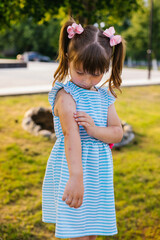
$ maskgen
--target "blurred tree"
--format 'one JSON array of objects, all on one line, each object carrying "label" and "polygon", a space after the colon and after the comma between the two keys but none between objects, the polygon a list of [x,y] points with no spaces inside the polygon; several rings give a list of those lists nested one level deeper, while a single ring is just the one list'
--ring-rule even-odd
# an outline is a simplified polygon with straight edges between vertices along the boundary
[{"label": "blurred tree", "polygon": [[49,56],[53,59],[57,56],[58,44],[60,28],[60,21],[57,19],[52,18],[47,24],[43,24],[39,25],[38,24],[33,22],[31,17],[28,19],[24,19],[18,24],[14,24],[13,23],[12,28],[8,29],[2,33],[0,35],[0,51],[3,52],[8,51],[12,53],[12,55],[14,51],[14,56],[25,51],[37,51],[45,55]]},{"label": "blurred tree", "polygon": [[153,32],[152,43],[153,53],[153,57],[154,57],[160,60],[160,44],[159,46],[160,40],[160,1],[158,0],[154,0],[153,11]]},{"label": "blurred tree", "polygon": [[59,7],[62,5],[64,1],[52,0],[18,0],[20,1],[14,0],[10,1],[6,0],[0,0],[0,20],[1,28],[4,27],[11,27],[12,24],[16,23],[25,18],[33,17],[32,18],[35,23],[43,19],[44,19],[44,21],[48,20],[51,18],[52,14],[58,12]]},{"label": "blurred tree", "polygon": [[66,15],[71,15],[83,25],[89,24],[93,24],[96,22],[101,22],[103,18],[105,22],[112,21],[123,19],[126,17],[130,17],[132,12],[138,9],[139,5],[137,0],[91,0],[93,1],[87,0],[60,0],[62,1],[54,0],[26,0],[20,1],[14,0],[10,1],[6,0],[0,0],[0,21],[1,27],[9,27],[13,23],[18,22],[25,17],[32,17],[34,22],[43,22],[47,21],[52,18],[53,14],[57,14],[60,7],[64,7]]},{"label": "blurred tree", "polygon": [[[144,3],[143,6],[134,13],[130,21],[130,25],[127,29],[122,32],[123,37],[126,39],[127,43],[127,56],[129,56],[133,58],[134,59],[140,59],[138,60],[146,59],[147,55],[146,50],[147,52],[148,46],[149,25],[149,23],[150,5],[146,6]],[[152,47],[152,57],[158,59],[160,59],[160,50],[159,46],[160,38],[160,30],[159,32],[160,26],[160,1],[158,0],[154,0],[153,11],[153,26]]]},{"label": "blurred tree", "polygon": [[124,20],[124,18],[129,17],[131,16],[132,12],[137,10],[139,6],[138,1],[136,0],[100,0],[102,1],[96,0],[91,0],[93,1],[87,0],[81,0],[73,1],[75,0],[71,0],[65,2],[69,15],[71,15],[76,19],[82,24],[85,25],[89,24],[93,24],[96,22],[100,24],[102,21],[106,23],[106,25],[114,24],[120,21]]},{"label": "blurred tree", "polygon": [[[99,23],[104,22],[105,24],[104,28],[114,25],[117,34],[120,33],[127,40],[127,56],[130,56],[134,59],[146,59],[146,51],[148,47],[148,34],[149,12],[149,6],[146,6],[144,0],[115,0],[104,0],[100,1],[96,0],[89,1],[79,0],[75,1],[71,0],[54,1],[46,0],[33,0],[21,1],[18,5],[18,1],[8,1],[4,0],[2,4],[0,0],[0,16],[1,26],[12,26],[8,30],[3,28],[0,37],[0,50],[11,48],[15,49],[15,54],[32,50],[41,52],[43,54],[48,55],[52,58],[55,58],[58,50],[58,42],[60,27],[60,25],[65,22],[69,15],[72,15],[76,21],[81,23],[81,25]],[[160,29],[160,0],[154,0],[153,27],[153,53],[157,59],[160,59],[159,40],[160,42],[160,32],[157,30]],[[5,4],[6,13],[3,8],[3,13],[1,16],[2,9]],[[13,10],[15,7],[16,11]]]}]

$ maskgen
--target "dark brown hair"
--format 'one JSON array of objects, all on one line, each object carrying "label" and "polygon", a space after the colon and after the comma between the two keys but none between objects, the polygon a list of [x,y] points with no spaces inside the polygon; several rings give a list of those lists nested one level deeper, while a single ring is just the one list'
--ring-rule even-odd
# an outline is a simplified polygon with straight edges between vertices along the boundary
[{"label": "dark brown hair", "polygon": [[99,29],[92,25],[87,25],[84,30],[81,34],[75,34],[73,38],[71,39],[68,38],[67,27],[73,25],[71,24],[75,22],[73,18],[71,18],[62,26],[59,41],[59,54],[57,60],[59,60],[59,65],[54,75],[55,81],[54,79],[53,86],[56,80],[60,81],[64,81],[68,73],[68,61],[73,62],[74,66],[76,67],[82,64],[84,72],[87,72],[94,75],[97,70],[100,73],[106,73],[109,69],[110,63],[112,66],[111,75],[109,79],[104,82],[101,86],[102,86],[109,81],[109,89],[114,96],[117,97],[116,93],[113,90],[113,88],[117,88],[121,92],[120,86],[122,81],[121,76],[125,54],[125,41],[122,37],[122,42],[117,45],[113,47],[110,46],[110,39],[103,34],[103,30]]}]

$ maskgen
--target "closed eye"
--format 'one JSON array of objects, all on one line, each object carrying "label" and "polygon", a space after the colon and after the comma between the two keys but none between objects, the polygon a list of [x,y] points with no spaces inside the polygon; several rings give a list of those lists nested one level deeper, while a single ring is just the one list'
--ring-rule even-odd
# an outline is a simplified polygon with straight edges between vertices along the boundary
[{"label": "closed eye", "polygon": [[98,74],[99,75],[94,74],[92,75],[95,76],[101,76]]},{"label": "closed eye", "polygon": [[[77,72],[77,74],[81,75],[85,75],[84,74],[83,72]],[[93,74],[91,75],[96,77],[97,75],[97,77],[101,75],[99,74]]]},{"label": "closed eye", "polygon": [[81,75],[85,74],[82,72],[77,72],[77,74]]}]

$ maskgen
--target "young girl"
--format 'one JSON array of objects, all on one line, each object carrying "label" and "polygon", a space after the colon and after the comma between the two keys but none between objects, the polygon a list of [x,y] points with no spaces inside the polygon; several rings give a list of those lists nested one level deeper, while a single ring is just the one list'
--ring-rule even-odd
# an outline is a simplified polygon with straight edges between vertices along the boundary
[{"label": "young girl", "polygon": [[[52,150],[48,160],[42,188],[42,221],[49,223],[56,223],[55,237],[62,238],[93,240],[99,235],[107,236],[117,234],[113,179],[113,163],[111,149],[111,144],[120,142],[123,136],[123,132],[120,120],[115,109],[114,102],[117,96],[113,90],[113,86],[120,90],[122,68],[124,59],[124,39],[119,35],[114,35],[115,32],[113,27],[109,28],[104,31],[94,26],[89,25],[84,28],[79,24],[79,26],[72,18],[65,23],[61,30],[59,44],[59,65],[54,75],[55,80],[52,88],[49,94],[49,102],[52,107],[52,111],[54,118],[54,126],[57,139]],[[109,70],[110,62],[112,63],[111,75],[109,81],[109,90],[105,87],[97,87],[96,85],[101,81],[103,74]],[[63,82],[70,72],[70,79],[65,83]]]}]

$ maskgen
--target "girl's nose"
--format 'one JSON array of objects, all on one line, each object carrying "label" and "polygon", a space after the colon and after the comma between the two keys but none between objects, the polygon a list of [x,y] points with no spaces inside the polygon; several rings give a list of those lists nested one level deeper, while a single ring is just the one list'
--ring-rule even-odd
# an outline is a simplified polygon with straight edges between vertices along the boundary
[{"label": "girl's nose", "polygon": [[91,85],[92,80],[91,75],[87,74],[85,76],[85,81],[86,85]]}]

